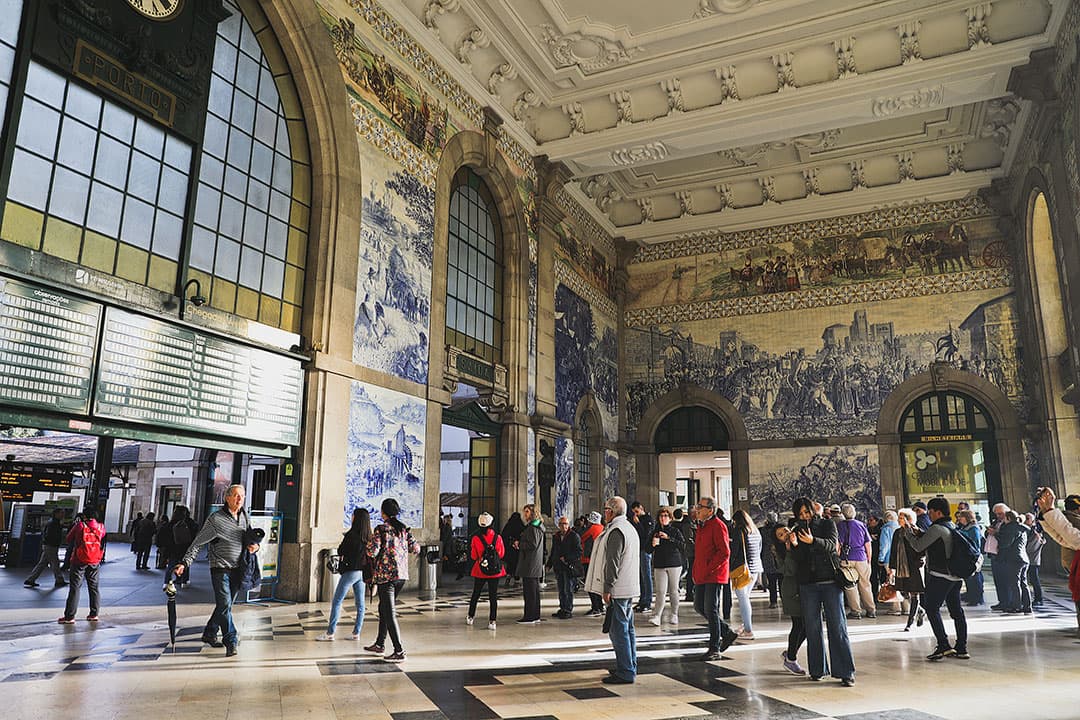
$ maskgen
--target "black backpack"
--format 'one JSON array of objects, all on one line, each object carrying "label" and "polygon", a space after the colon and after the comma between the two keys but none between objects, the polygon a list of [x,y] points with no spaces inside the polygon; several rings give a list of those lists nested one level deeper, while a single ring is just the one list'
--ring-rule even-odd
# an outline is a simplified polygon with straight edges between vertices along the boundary
[{"label": "black backpack", "polygon": [[954,527],[950,526],[950,533],[952,540],[952,548],[951,553],[947,560],[948,571],[950,575],[963,579],[971,577],[980,569],[982,562],[982,556],[980,551],[970,539]]},{"label": "black backpack", "polygon": [[496,539],[489,543],[481,537],[480,539],[485,546],[478,563],[481,571],[484,575],[491,576],[498,575],[502,569],[502,558],[499,557],[497,549],[495,545]]}]

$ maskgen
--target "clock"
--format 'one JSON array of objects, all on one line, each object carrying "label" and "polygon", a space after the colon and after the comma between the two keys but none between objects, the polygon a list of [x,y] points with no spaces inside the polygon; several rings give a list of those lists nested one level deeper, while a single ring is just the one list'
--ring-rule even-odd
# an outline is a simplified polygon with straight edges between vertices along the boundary
[{"label": "clock", "polygon": [[146,17],[156,20],[163,21],[173,18],[179,11],[184,0],[127,0],[128,4],[138,12]]}]

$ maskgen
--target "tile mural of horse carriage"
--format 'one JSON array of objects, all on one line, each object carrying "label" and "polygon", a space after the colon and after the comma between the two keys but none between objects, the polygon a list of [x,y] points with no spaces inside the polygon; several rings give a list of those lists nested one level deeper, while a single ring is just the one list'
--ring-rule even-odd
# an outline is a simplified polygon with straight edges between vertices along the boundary
[{"label": "tile mural of horse carriage", "polygon": [[1006,267],[1009,263],[1009,251],[991,216],[810,238],[798,237],[790,241],[763,244],[741,248],[723,248],[718,252],[676,258],[635,266],[629,284],[631,307],[651,307],[795,291],[802,289],[963,272],[977,269]]}]

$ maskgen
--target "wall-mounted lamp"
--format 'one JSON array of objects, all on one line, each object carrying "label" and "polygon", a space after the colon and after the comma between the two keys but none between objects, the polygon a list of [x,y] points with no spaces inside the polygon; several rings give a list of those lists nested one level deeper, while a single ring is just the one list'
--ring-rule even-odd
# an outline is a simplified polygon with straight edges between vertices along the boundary
[{"label": "wall-mounted lamp", "polygon": [[[206,303],[206,298],[202,295],[200,280],[193,278],[187,281],[184,286],[181,295],[179,311],[179,318],[183,321],[187,302],[189,302],[196,307],[200,307]],[[188,288],[194,287],[192,294],[188,297]]]}]

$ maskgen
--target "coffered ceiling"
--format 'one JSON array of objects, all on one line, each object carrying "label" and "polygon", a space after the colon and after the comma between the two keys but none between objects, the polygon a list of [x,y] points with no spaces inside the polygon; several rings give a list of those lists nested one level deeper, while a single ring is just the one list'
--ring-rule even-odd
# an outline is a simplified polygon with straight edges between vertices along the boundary
[{"label": "coffered ceiling", "polygon": [[838,214],[889,204],[958,197],[983,187],[1007,172],[1029,109],[1006,90],[1011,69],[1026,64],[1032,51],[1051,46],[1068,4],[1065,0],[1003,0],[979,3],[947,0],[385,0],[385,8],[410,29],[465,87],[489,100],[531,152],[566,164],[575,178],[570,190],[613,235],[650,243],[709,230],[723,231]]}]

